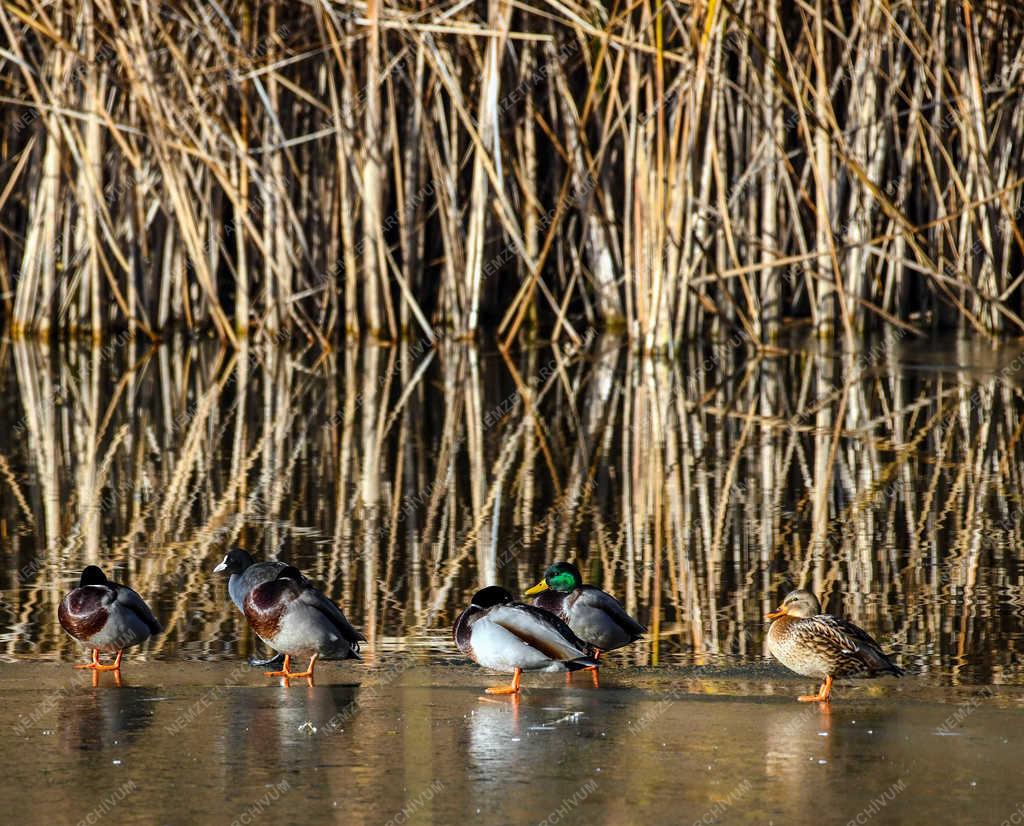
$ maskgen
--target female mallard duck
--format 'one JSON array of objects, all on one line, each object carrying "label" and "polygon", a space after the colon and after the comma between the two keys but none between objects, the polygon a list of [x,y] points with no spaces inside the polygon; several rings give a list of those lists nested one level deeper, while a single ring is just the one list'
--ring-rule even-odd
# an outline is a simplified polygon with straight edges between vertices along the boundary
[{"label": "female mallard duck", "polygon": [[[292,566],[284,566],[274,580],[260,584],[251,589],[244,601],[244,613],[252,628],[264,642],[285,656],[282,670],[265,672],[268,676],[299,677],[313,678],[316,661],[321,657],[332,659],[360,659],[358,655],[359,644],[366,638],[352,627],[336,604],[319,591]],[[310,662],[305,672],[291,672],[290,657],[310,657]]]},{"label": "female mallard duck", "polygon": [[461,613],[453,627],[453,637],[459,649],[483,667],[501,671],[513,671],[512,686],[486,688],[488,694],[519,694],[521,672],[525,670],[550,671],[574,670],[595,666],[587,645],[560,619],[549,611],[529,605],[514,602],[510,593],[499,586],[489,586],[475,593],[470,606]]},{"label": "female mallard duck", "polygon": [[833,678],[854,676],[871,677],[888,674],[900,677],[904,672],[892,663],[876,641],[862,629],[850,622],[821,612],[820,602],[813,594],[805,590],[796,590],[787,595],[778,609],[766,616],[773,621],[768,633],[768,651],[785,666],[801,675],[823,680],[818,694],[797,697],[800,702],[829,702]]},{"label": "female mallard duck", "polygon": [[[228,585],[228,593],[232,602],[244,615],[244,602],[250,591],[257,585],[274,580],[287,563],[275,560],[257,563],[248,552],[240,548],[231,548],[220,563],[213,569],[214,573],[229,572]],[[282,661],[282,654],[268,659],[250,658],[250,665],[257,667],[278,666]]]},{"label": "female mallard duck", "polygon": [[570,563],[560,562],[552,565],[546,570],[541,581],[526,591],[526,595],[537,595],[533,601],[534,605],[552,612],[569,625],[573,632],[595,650],[595,660],[599,659],[602,652],[620,648],[640,638],[646,629],[626,612],[620,603],[611,595],[596,587],[584,584],[578,568]]},{"label": "female mallard duck", "polygon": [[[88,665],[75,665],[75,668],[119,672],[124,649],[142,643],[151,636],[162,632],[163,628],[139,594],[129,587],[109,580],[98,567],[90,565],[83,570],[78,586],[65,596],[59,605],[58,618],[61,626],[70,636],[83,645],[92,649],[92,660]],[[109,653],[117,652],[114,664],[102,665],[99,658],[100,652]]]}]

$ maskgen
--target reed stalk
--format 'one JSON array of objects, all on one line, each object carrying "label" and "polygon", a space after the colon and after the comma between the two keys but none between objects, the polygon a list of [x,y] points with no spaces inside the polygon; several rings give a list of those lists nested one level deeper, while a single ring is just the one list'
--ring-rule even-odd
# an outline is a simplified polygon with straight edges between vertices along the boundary
[{"label": "reed stalk", "polygon": [[606,5],[496,0],[446,11],[387,0],[329,3],[117,3],[106,0],[10,0],[0,10],[0,269],[7,326],[14,335],[83,335],[105,340],[125,329],[156,338],[179,329],[206,330],[235,347],[242,336],[298,335],[326,347],[363,331],[388,340],[440,329],[473,337],[498,333],[505,344],[536,336],[579,341],[581,328],[625,329],[640,350],[665,352],[706,334],[741,331],[755,347],[769,347],[788,326],[803,325],[854,350],[854,339],[879,328],[958,329],[985,337],[1022,335],[1024,295],[1024,61],[1024,17],[1014,2],[963,4],[940,0],[917,5],[743,0],[681,6],[644,1]]}]

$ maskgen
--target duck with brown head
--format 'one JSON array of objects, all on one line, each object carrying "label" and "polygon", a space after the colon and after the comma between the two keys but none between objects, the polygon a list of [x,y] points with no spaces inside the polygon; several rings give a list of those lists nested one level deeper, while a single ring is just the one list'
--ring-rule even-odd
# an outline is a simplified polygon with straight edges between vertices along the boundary
[{"label": "duck with brown head", "polygon": [[768,651],[784,665],[799,674],[824,681],[817,694],[797,697],[800,702],[830,702],[833,679],[839,677],[874,677],[886,674],[901,676],[904,672],[892,662],[879,645],[867,632],[847,620],[821,613],[820,603],[813,593],[805,590],[796,590],[787,595],[777,610],[768,614],[766,618],[772,620],[768,635]]}]

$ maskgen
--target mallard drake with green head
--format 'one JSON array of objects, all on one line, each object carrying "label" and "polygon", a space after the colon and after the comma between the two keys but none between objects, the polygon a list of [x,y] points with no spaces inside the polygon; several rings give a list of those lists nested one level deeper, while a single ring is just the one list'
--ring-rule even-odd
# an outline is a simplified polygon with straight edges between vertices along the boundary
[{"label": "mallard drake with green head", "polygon": [[584,584],[579,569],[572,563],[559,562],[551,565],[545,572],[543,579],[524,593],[529,596],[534,596],[533,605],[552,612],[569,625],[573,632],[595,650],[595,659],[599,659],[602,652],[617,649],[638,640],[647,629],[629,615],[618,601],[608,593],[594,586]]},{"label": "mallard drake with green head", "polygon": [[[124,649],[144,642],[151,636],[162,632],[163,628],[139,594],[128,586],[108,580],[100,568],[90,565],[83,570],[78,586],[65,596],[58,607],[58,618],[61,626],[70,636],[84,646],[92,649],[92,659],[89,664],[77,665],[74,668],[119,672]],[[101,664],[99,657],[101,653],[117,653],[113,664]]]},{"label": "mallard drake with green head", "polygon": [[818,599],[807,590],[796,590],[787,595],[778,609],[765,617],[773,621],[768,633],[768,648],[770,653],[785,666],[798,674],[824,681],[817,694],[797,697],[800,702],[829,702],[833,679],[839,677],[873,677],[889,674],[900,677],[904,672],[893,663],[878,644],[867,632],[850,622],[822,612]]},{"label": "mallard drake with green head", "polygon": [[[282,670],[265,672],[268,676],[301,677],[313,678],[316,663],[319,658],[334,659],[360,659],[358,653],[359,643],[365,641],[365,637],[353,628],[337,605],[317,589],[293,566],[284,566],[274,580],[257,585],[245,596],[244,613],[253,630],[268,645],[285,656]],[[302,672],[290,671],[291,657],[310,657],[308,668]]]},{"label": "mallard drake with green head", "polygon": [[530,605],[514,602],[511,594],[500,586],[490,586],[477,591],[470,606],[461,613],[453,627],[453,637],[458,648],[484,668],[514,673],[511,686],[490,687],[485,690],[490,694],[519,694],[521,671],[554,671],[575,670],[596,665],[587,644],[577,637],[565,622],[549,611]]}]

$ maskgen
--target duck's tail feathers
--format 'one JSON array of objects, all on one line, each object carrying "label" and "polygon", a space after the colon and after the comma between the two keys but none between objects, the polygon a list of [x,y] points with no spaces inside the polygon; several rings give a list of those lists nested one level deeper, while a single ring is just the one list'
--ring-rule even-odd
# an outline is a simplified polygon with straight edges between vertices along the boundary
[{"label": "duck's tail feathers", "polygon": [[583,657],[572,660],[566,661],[565,666],[568,671],[574,671],[599,666],[598,660],[590,657]]},{"label": "duck's tail feathers", "polygon": [[887,656],[881,655],[884,661],[873,665],[869,670],[869,674],[873,676],[884,675],[888,674],[898,678],[905,675],[905,670],[893,663]]}]

